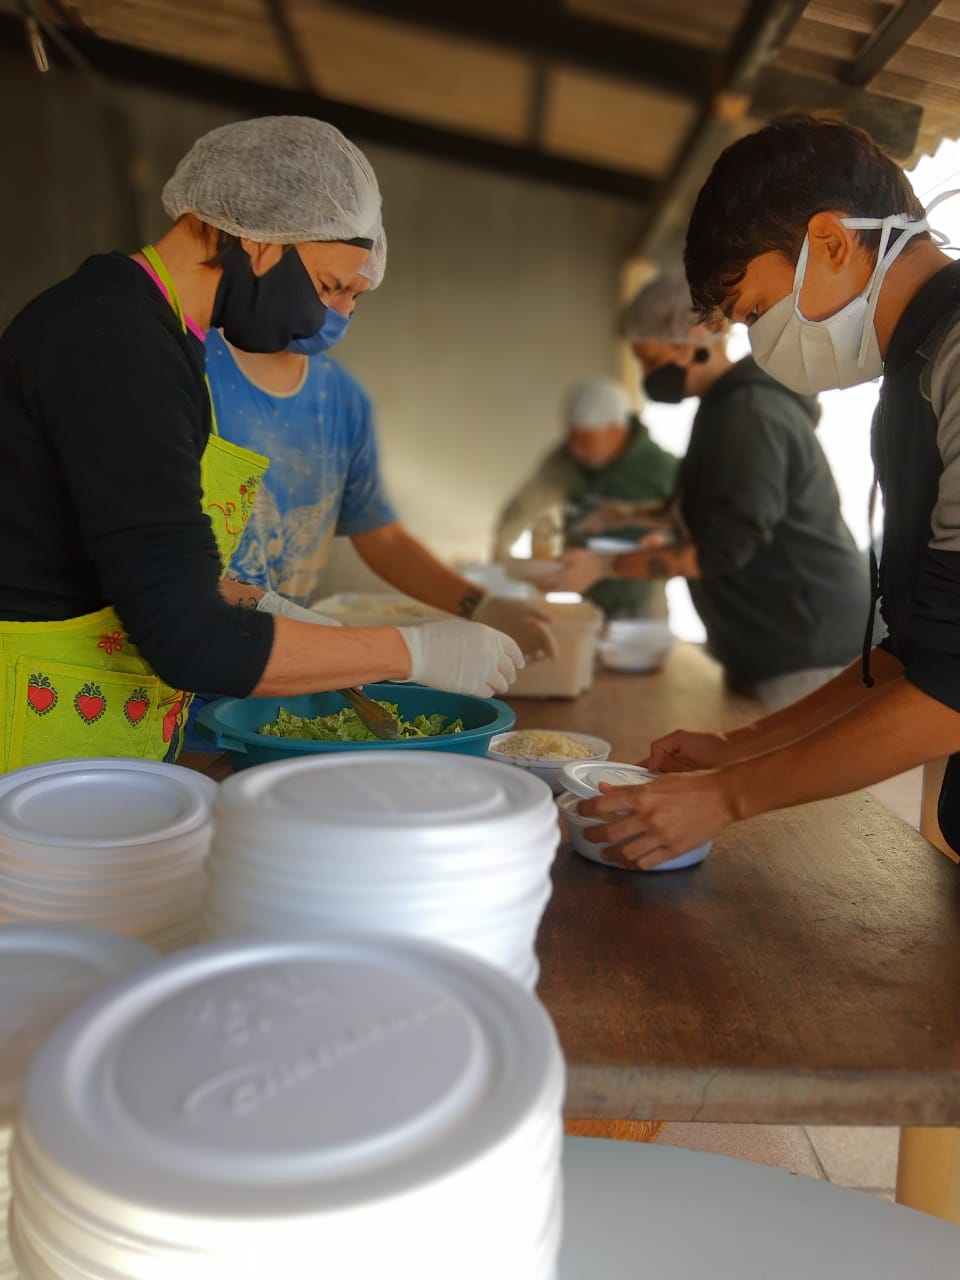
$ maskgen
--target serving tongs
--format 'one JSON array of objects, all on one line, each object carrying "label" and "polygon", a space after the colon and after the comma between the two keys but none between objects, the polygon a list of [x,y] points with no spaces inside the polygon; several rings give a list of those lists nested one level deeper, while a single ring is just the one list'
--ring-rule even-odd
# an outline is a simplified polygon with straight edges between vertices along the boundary
[{"label": "serving tongs", "polygon": [[358,688],[352,687],[338,690],[339,694],[346,700],[369,730],[379,739],[385,741],[396,741],[400,736],[400,725],[393,715]]}]

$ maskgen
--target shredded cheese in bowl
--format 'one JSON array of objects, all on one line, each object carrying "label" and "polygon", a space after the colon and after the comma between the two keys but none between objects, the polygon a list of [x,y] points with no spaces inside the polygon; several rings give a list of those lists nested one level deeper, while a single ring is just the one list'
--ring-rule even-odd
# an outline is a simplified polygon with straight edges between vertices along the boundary
[{"label": "shredded cheese in bowl", "polygon": [[595,751],[583,743],[563,733],[541,730],[528,730],[514,733],[504,738],[496,744],[496,751],[506,755],[530,759],[586,759],[595,756]]}]

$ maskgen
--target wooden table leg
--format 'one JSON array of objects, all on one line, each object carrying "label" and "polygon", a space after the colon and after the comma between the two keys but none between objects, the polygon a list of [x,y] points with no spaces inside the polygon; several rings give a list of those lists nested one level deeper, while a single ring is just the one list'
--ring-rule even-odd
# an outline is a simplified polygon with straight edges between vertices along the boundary
[{"label": "wooden table leg", "polygon": [[566,1135],[570,1137],[586,1137],[651,1143],[655,1141],[665,1127],[666,1122],[594,1119],[567,1119],[564,1126]]},{"label": "wooden table leg", "polygon": [[946,762],[946,757],[929,762],[924,766],[920,824],[921,834],[954,861],[960,861],[957,855],[947,844],[939,828],[937,812],[939,794]]},{"label": "wooden table leg", "polygon": [[[960,1129],[939,1127],[901,1129],[898,1163],[896,1197],[899,1203],[960,1224]],[[945,757],[924,765],[920,828],[921,834],[955,862],[959,859],[944,841],[937,819],[937,803],[946,761]]]},{"label": "wooden table leg", "polygon": [[896,1195],[897,1202],[960,1225],[960,1128],[927,1127],[901,1129],[898,1161]]}]

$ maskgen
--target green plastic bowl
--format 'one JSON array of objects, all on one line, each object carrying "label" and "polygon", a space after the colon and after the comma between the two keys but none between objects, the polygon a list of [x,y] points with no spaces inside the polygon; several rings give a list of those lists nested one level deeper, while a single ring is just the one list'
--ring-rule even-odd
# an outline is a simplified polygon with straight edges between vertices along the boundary
[{"label": "green plastic bowl", "polygon": [[513,727],[516,716],[509,706],[496,699],[485,699],[408,684],[364,685],[364,691],[373,699],[397,704],[401,718],[411,720],[420,714],[443,714],[449,722],[461,718],[465,727],[463,733],[429,738],[368,742],[326,742],[265,736],[258,732],[259,727],[274,720],[281,705],[301,717],[333,714],[347,705],[339,694],[332,692],[277,698],[221,698],[202,708],[197,719],[198,732],[216,747],[228,753],[235,770],[304,755],[335,752],[361,752],[373,750],[410,751],[430,750],[485,757],[492,737]]}]

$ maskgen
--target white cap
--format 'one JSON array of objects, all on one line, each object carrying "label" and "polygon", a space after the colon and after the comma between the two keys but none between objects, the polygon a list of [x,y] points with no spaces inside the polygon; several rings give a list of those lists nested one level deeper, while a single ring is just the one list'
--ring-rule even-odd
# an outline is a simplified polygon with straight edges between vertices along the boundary
[{"label": "white cap", "polygon": [[570,429],[595,430],[606,428],[614,424],[627,425],[631,408],[628,396],[622,385],[614,379],[605,377],[593,377],[582,381],[574,387],[567,399],[566,420]]}]

